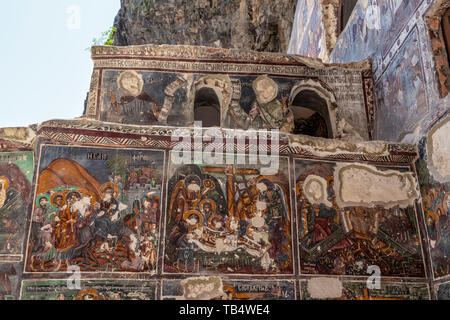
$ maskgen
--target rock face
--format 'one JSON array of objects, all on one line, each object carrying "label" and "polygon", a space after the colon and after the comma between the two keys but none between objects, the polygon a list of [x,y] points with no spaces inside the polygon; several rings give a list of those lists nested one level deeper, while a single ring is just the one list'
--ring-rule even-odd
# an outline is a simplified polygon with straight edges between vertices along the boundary
[{"label": "rock face", "polygon": [[234,48],[273,52],[286,52],[289,43],[297,0],[279,0],[275,1],[253,0],[198,0],[194,1],[182,0],[122,0],[120,10],[114,22],[117,31],[115,35],[114,44],[118,46],[150,44],[199,45],[226,48]]}]

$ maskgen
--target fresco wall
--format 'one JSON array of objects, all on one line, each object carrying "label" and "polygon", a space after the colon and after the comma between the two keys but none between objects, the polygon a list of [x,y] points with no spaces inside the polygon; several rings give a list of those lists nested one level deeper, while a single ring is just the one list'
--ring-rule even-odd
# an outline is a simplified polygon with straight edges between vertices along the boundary
[{"label": "fresco wall", "polygon": [[[256,143],[246,139],[241,153],[216,153],[215,156],[233,160],[234,164],[197,162],[193,156],[191,164],[177,163],[175,149],[180,141],[171,139],[174,129],[107,124],[85,120],[59,121],[44,122],[38,129],[36,144],[36,173],[31,192],[33,200],[25,216],[27,223],[24,262],[0,264],[0,293],[4,299],[45,300],[156,300],[225,299],[245,300],[342,299],[430,299],[430,295],[415,204],[418,200],[417,182],[411,166],[416,156],[415,147],[408,145],[368,142],[357,145],[332,140],[323,145],[323,139],[281,135],[279,147],[278,169],[274,170],[254,157],[250,147]],[[376,195],[355,192],[359,198],[351,199],[346,180],[347,170],[361,170],[366,178],[349,182],[362,190],[358,184],[377,185],[378,181],[389,181],[392,198],[381,204]],[[382,288],[367,290],[368,265],[379,265]],[[317,279],[322,279],[329,290],[323,293],[316,292]],[[187,129],[190,139],[194,139],[194,129]],[[211,146],[203,140],[202,151]],[[268,144],[267,151],[275,152]]]},{"label": "fresco wall", "polygon": [[[209,112],[217,113],[218,120],[209,125],[225,128],[250,129],[279,129],[283,132],[293,133],[296,125],[293,104],[298,93],[303,90],[313,90],[324,100],[326,111],[330,116],[330,126],[333,130],[331,137],[339,137],[345,132],[343,120],[358,135],[360,140],[368,140],[373,138],[373,121],[370,115],[374,110],[373,84],[370,65],[366,62],[339,66],[325,65],[315,59],[279,54],[272,54],[223,49],[215,49],[203,47],[146,45],[142,46],[119,47],[95,46],[92,50],[94,65],[89,95],[85,111],[85,117],[108,122],[139,125],[159,125],[181,127],[193,127],[195,118],[196,102],[203,101],[202,107],[212,107]],[[317,108],[309,101],[309,106]]]}]

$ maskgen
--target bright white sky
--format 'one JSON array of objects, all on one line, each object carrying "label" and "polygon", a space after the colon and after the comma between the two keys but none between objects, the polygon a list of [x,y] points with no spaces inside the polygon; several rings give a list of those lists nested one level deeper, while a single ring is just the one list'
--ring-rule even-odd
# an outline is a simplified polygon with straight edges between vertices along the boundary
[{"label": "bright white sky", "polygon": [[120,7],[120,0],[16,0],[1,2],[0,37],[0,127],[26,126],[52,119],[69,119],[83,115],[84,102],[89,86],[93,66],[90,57],[90,51],[84,50],[91,46],[93,38],[98,38],[113,25],[114,19]]}]

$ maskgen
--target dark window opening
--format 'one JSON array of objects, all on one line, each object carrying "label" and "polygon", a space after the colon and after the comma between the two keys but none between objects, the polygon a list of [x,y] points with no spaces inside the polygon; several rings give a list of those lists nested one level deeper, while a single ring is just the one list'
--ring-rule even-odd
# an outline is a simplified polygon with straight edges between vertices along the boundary
[{"label": "dark window opening", "polygon": [[214,90],[210,88],[205,87],[197,91],[195,99],[194,108],[194,121],[202,121],[202,127],[220,127],[221,118],[220,115],[220,103],[218,98]]},{"label": "dark window opening", "polygon": [[333,138],[333,135],[331,123],[329,115],[327,102],[315,92],[311,90],[305,90],[300,92],[299,92],[293,101],[292,106],[294,117],[295,128],[293,133],[325,138]]},{"label": "dark window opening", "polygon": [[338,25],[339,33],[343,33],[342,32],[345,28],[358,1],[359,0],[340,0]]},{"label": "dark window opening", "polygon": [[442,25],[444,38],[445,46],[446,46],[447,56],[449,64],[450,66],[450,8],[448,8],[446,12],[444,14],[442,20]]}]

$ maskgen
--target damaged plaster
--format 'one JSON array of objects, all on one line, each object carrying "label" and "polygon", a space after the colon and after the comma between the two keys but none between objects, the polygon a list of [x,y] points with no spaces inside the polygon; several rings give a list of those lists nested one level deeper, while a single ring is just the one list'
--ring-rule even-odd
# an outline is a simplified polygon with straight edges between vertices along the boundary
[{"label": "damaged plaster", "polygon": [[413,205],[415,200],[419,199],[419,193],[417,183],[412,173],[402,173],[398,171],[390,170],[382,171],[373,166],[361,164],[337,164],[334,175],[335,181],[335,186],[336,200],[339,207],[357,206],[370,207],[382,206],[386,208],[391,208],[398,205],[403,208]]},{"label": "damaged plaster", "polygon": [[428,144],[427,148],[428,154],[428,166],[431,173],[436,180],[440,182],[445,183],[450,181],[450,145],[448,142],[448,138],[450,135],[450,117],[448,117],[439,123],[429,132],[428,137]]}]

